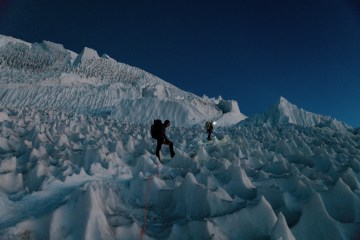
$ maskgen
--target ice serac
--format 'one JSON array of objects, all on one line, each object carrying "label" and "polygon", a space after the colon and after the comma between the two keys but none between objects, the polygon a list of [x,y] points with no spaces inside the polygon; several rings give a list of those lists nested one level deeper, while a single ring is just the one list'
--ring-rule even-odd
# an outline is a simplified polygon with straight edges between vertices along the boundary
[{"label": "ice serac", "polygon": [[285,240],[295,240],[295,238],[288,226],[285,218],[283,214],[280,212],[278,215],[276,224],[275,225],[271,233],[271,240],[276,240],[280,239]]},{"label": "ice serac", "polygon": [[360,206],[360,200],[342,180],[340,177],[335,186],[330,190],[321,194],[327,211],[331,217],[340,222],[345,223],[351,223],[360,220],[360,214],[359,216],[360,210],[356,206]]},{"label": "ice serac", "polygon": [[327,127],[339,130],[345,130],[349,128],[346,124],[331,117],[317,114],[306,111],[304,109],[300,108],[295,105],[291,103],[283,97],[280,97],[279,103],[275,105],[266,112],[264,113],[263,117],[263,121],[268,125],[272,126],[276,125],[291,124],[310,127],[314,126]]},{"label": "ice serac", "polygon": [[244,170],[239,166],[231,166],[229,169],[229,174],[231,178],[230,182],[225,185],[225,190],[226,190],[230,193],[236,195],[241,198],[246,199],[251,199],[255,197],[256,193],[256,188],[249,179]]},{"label": "ice serac", "polygon": [[96,50],[89,48],[85,47],[82,52],[78,55],[73,64],[76,66],[82,63],[86,63],[88,61],[95,60],[100,58]]},{"label": "ice serac", "polygon": [[232,125],[237,123],[247,118],[244,114],[241,113],[237,101],[233,100],[227,101],[220,99],[218,104],[216,105],[222,110],[223,114],[219,120],[218,118],[217,124],[220,126]]},{"label": "ice serac", "polygon": [[0,36],[0,54],[1,58],[0,71],[0,105],[6,107],[18,107],[31,106],[35,108],[63,110],[69,112],[80,112],[93,114],[108,115],[126,122],[145,124],[150,124],[154,118],[170,119],[173,125],[186,126],[203,123],[208,120],[219,120],[219,124],[225,126],[233,125],[246,118],[240,111],[237,102],[198,96],[182,90],[151,74],[141,69],[117,62],[106,54],[100,57],[96,50],[85,47],[79,55],[62,47],[62,45],[46,41],[32,44],[4,36]]},{"label": "ice serac", "polygon": [[263,196],[259,201],[256,206],[250,207],[244,209],[228,215],[219,217],[214,219],[214,222],[222,227],[221,229],[227,234],[229,239],[266,239],[270,236],[271,230],[276,224],[276,216],[273,211],[270,205]]},{"label": "ice serac", "polygon": [[296,239],[317,239],[321,240],[334,239],[346,239],[341,230],[340,224],[332,218],[331,218],[326,210],[320,194],[314,193],[309,203],[305,205],[299,223],[292,229]]}]

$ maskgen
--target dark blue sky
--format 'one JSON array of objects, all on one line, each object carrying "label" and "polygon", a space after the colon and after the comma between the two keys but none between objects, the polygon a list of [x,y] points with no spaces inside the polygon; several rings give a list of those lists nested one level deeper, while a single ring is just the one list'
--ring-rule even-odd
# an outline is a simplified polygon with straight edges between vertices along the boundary
[{"label": "dark blue sky", "polygon": [[146,0],[104,0],[100,1],[86,0],[0,0],[0,34],[9,35],[30,42],[39,42],[47,40],[63,44],[65,48],[79,53],[85,46],[97,50],[100,55],[106,53],[118,61],[141,68],[186,91],[211,97],[221,96],[225,99],[233,99],[238,101],[241,111],[248,116],[265,111],[282,96],[298,106],[312,112],[332,116],[353,126],[360,126],[360,0],[239,0],[235,1],[219,0],[168,0],[164,1]]}]

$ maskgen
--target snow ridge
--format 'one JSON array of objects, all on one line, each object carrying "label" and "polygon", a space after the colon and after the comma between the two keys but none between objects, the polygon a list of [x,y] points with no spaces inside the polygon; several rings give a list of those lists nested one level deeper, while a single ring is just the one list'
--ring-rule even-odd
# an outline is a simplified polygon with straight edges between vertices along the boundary
[{"label": "snow ridge", "polygon": [[350,128],[348,125],[335,119],[330,117],[312,113],[304,110],[305,109],[300,108],[286,100],[284,97],[280,97],[279,103],[273,107],[263,114],[263,121],[268,125],[272,126],[286,124],[293,124],[303,126],[307,126],[311,127],[317,125],[326,127],[325,126],[340,130],[346,130]]},{"label": "snow ridge", "polygon": [[[41,43],[27,44],[20,41],[14,41],[2,40],[6,43],[0,47],[1,62],[0,67],[0,105],[10,107],[31,106],[41,108],[60,109],[68,111],[109,114],[116,118],[119,118],[136,123],[140,123],[147,119],[151,121],[155,118],[164,119],[174,115],[172,122],[178,125],[186,126],[205,122],[207,120],[220,120],[224,114],[224,119],[218,122],[223,125],[235,124],[247,117],[240,112],[238,104],[234,101],[228,101],[220,99],[201,98],[193,94],[183,91],[151,74],[137,68],[115,61],[106,55],[101,58],[95,50],[86,48],[78,55],[68,50],[64,49],[62,45],[45,41]],[[221,106],[232,106],[225,111]],[[4,35],[1,39],[8,39]]]}]

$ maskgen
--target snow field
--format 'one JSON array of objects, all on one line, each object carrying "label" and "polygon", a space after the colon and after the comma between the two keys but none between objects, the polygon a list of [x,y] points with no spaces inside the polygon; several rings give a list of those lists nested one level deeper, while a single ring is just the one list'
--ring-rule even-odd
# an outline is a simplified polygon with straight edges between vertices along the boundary
[{"label": "snow field", "polygon": [[174,142],[177,155],[171,160],[166,145],[161,150],[167,164],[160,166],[154,154],[156,142],[150,137],[149,128],[151,121],[146,125],[123,123],[110,117],[23,108],[19,110],[2,109],[0,144],[0,212],[2,217],[0,221],[0,236],[5,239],[33,237],[39,239],[138,239],[144,222],[144,210],[149,183],[149,197],[146,229],[144,239],[322,239],[355,239],[359,235],[360,203],[359,196],[360,136],[348,131],[340,132],[327,127],[302,127],[289,124],[271,128],[255,124],[250,121],[231,127],[216,128],[214,141],[207,142],[203,126],[183,127],[170,126],[169,135]]}]

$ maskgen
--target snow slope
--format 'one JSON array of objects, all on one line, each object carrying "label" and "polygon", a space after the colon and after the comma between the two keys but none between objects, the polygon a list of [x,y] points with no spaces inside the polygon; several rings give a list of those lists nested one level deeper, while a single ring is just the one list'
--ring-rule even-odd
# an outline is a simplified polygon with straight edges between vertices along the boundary
[{"label": "snow slope", "polygon": [[212,99],[205,97],[201,98],[193,94],[183,91],[172,85],[140,69],[117,62],[106,55],[100,57],[95,50],[86,48],[79,54],[64,49],[62,45],[45,41],[41,43],[30,44],[4,36],[0,36],[0,62],[0,102],[2,106],[14,107],[31,106],[41,108],[60,109],[70,111],[109,114],[117,118],[134,123],[143,123],[144,119],[165,118],[172,117],[172,122],[178,125],[186,126],[204,122],[208,120],[220,120],[219,124],[228,125],[236,124],[247,117],[240,112],[238,104],[234,101],[226,101],[222,99]]},{"label": "snow slope", "polygon": [[[131,67],[121,68],[119,64],[107,57],[100,57],[92,50],[84,49],[85,53],[77,55],[63,49],[55,56],[43,53],[38,49],[36,60],[49,55],[49,59],[64,59],[54,61],[37,74],[14,58],[8,63],[1,62],[0,129],[0,239],[181,239],[288,239],[325,239],[360,239],[360,131],[342,124],[330,124],[327,117],[310,114],[281,98],[279,104],[260,117],[249,118],[236,124],[242,116],[236,102],[198,97],[180,90],[147,73]],[[149,124],[126,119],[124,111],[130,114],[132,109],[143,117],[150,113],[147,108],[169,111],[176,120],[167,133],[174,143],[176,155],[171,160],[166,146],[161,150],[165,164],[161,165],[155,155],[156,141],[150,137]],[[84,65],[89,64],[114,64],[114,69],[130,71],[130,77],[119,80],[116,70],[106,78],[103,67],[98,67],[99,75],[80,75],[79,65],[89,73],[97,68]],[[206,109],[213,113],[221,124],[214,129],[213,140],[209,142],[202,123]],[[114,88],[127,97],[110,97],[107,103],[103,103],[98,95],[105,96]],[[143,97],[137,96],[148,80],[149,84],[158,81]],[[6,44],[0,49],[12,57],[14,49]],[[44,48],[43,44],[59,49],[59,45],[43,43],[25,48]],[[69,69],[55,66],[65,66],[60,60],[69,63]],[[123,105],[113,107],[115,98]],[[141,73],[145,75],[136,79],[129,78]],[[184,97],[182,101],[175,102],[178,96]],[[91,93],[85,102],[87,90]],[[178,123],[187,119],[187,125]]]}]

